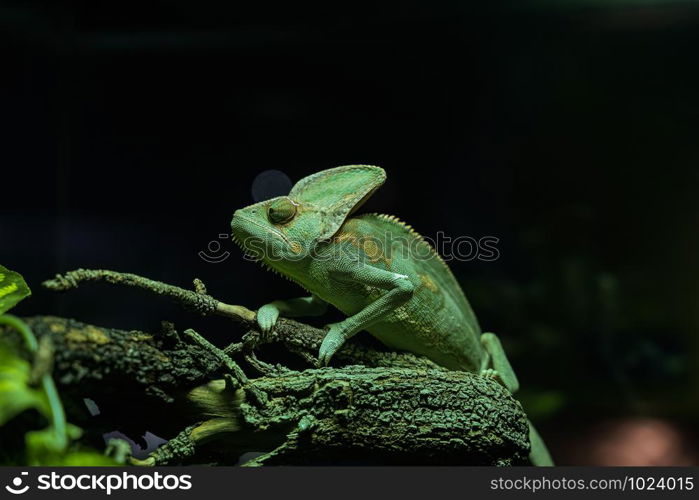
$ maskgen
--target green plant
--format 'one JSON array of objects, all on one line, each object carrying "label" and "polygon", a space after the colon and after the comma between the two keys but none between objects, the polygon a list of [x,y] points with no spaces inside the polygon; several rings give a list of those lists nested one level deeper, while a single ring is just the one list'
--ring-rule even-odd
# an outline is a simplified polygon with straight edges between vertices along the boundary
[{"label": "green plant", "polygon": [[77,450],[72,441],[79,438],[82,432],[79,428],[66,422],[65,413],[57,390],[49,369],[50,363],[39,362],[50,356],[50,349],[42,349],[32,331],[26,323],[17,317],[6,313],[23,299],[31,295],[31,291],[22,276],[0,265],[0,325],[6,325],[19,333],[30,356],[37,360],[34,367],[6,344],[0,343],[0,428],[20,414],[29,410],[37,410],[48,422],[48,426],[43,429],[28,431],[25,435],[25,460],[28,465],[111,465],[115,462],[100,453]]}]

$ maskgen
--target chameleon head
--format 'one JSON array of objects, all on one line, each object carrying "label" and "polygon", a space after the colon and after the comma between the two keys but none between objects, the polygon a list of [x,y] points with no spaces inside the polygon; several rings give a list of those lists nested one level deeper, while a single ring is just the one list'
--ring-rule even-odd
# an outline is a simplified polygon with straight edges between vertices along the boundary
[{"label": "chameleon head", "polygon": [[317,243],[330,240],[350,214],[364,202],[385,180],[385,172],[379,167],[360,165],[350,165],[322,171],[300,180],[292,189],[288,196],[281,196],[240,209],[235,212],[231,223],[233,238],[246,253],[280,271],[287,271],[310,256]]},{"label": "chameleon head", "polygon": [[304,235],[301,204],[285,196],[281,196],[240,209],[235,212],[231,224],[233,238],[247,254],[258,260],[262,260],[269,264],[280,261],[291,261],[305,257],[306,252],[302,237]]}]

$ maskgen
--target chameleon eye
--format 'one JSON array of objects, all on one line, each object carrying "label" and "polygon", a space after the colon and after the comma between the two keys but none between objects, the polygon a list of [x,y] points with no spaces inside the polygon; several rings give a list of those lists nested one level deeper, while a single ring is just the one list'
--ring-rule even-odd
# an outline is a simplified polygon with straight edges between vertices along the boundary
[{"label": "chameleon eye", "polygon": [[275,224],[282,224],[290,221],[295,216],[297,209],[297,204],[290,199],[285,197],[275,200],[268,208],[268,217],[271,222]]}]

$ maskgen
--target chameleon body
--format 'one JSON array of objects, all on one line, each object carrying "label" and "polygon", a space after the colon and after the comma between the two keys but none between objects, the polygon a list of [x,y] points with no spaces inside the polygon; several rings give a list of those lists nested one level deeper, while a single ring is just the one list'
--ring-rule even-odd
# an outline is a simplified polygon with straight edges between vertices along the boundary
[{"label": "chameleon body", "polygon": [[[319,172],[299,181],[288,195],[261,202],[236,211],[232,220],[233,239],[248,253],[271,269],[292,280],[311,293],[308,297],[275,301],[259,308],[256,321],[264,332],[272,329],[279,315],[290,317],[322,314],[330,303],[348,316],[342,321],[331,325],[319,351],[319,362],[326,364],[345,341],[364,329],[389,347],[421,354],[449,369],[476,372],[496,379],[511,392],[516,392],[519,384],[497,336],[491,333],[482,333],[477,320],[460,286],[447,265],[427,242],[409,226],[392,216],[375,214],[351,215],[387,179],[384,169],[366,165],[349,165]],[[530,423],[531,461],[537,465],[552,465],[551,459],[542,440]]]}]

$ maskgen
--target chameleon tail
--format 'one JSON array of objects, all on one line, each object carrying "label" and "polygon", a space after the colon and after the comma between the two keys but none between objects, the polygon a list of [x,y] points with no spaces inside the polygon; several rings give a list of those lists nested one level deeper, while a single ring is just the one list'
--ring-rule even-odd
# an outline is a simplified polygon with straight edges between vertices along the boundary
[{"label": "chameleon tail", "polygon": [[533,466],[551,466],[555,465],[547,448],[542,438],[531,422],[532,421],[527,420],[529,425],[530,449],[529,459]]}]

